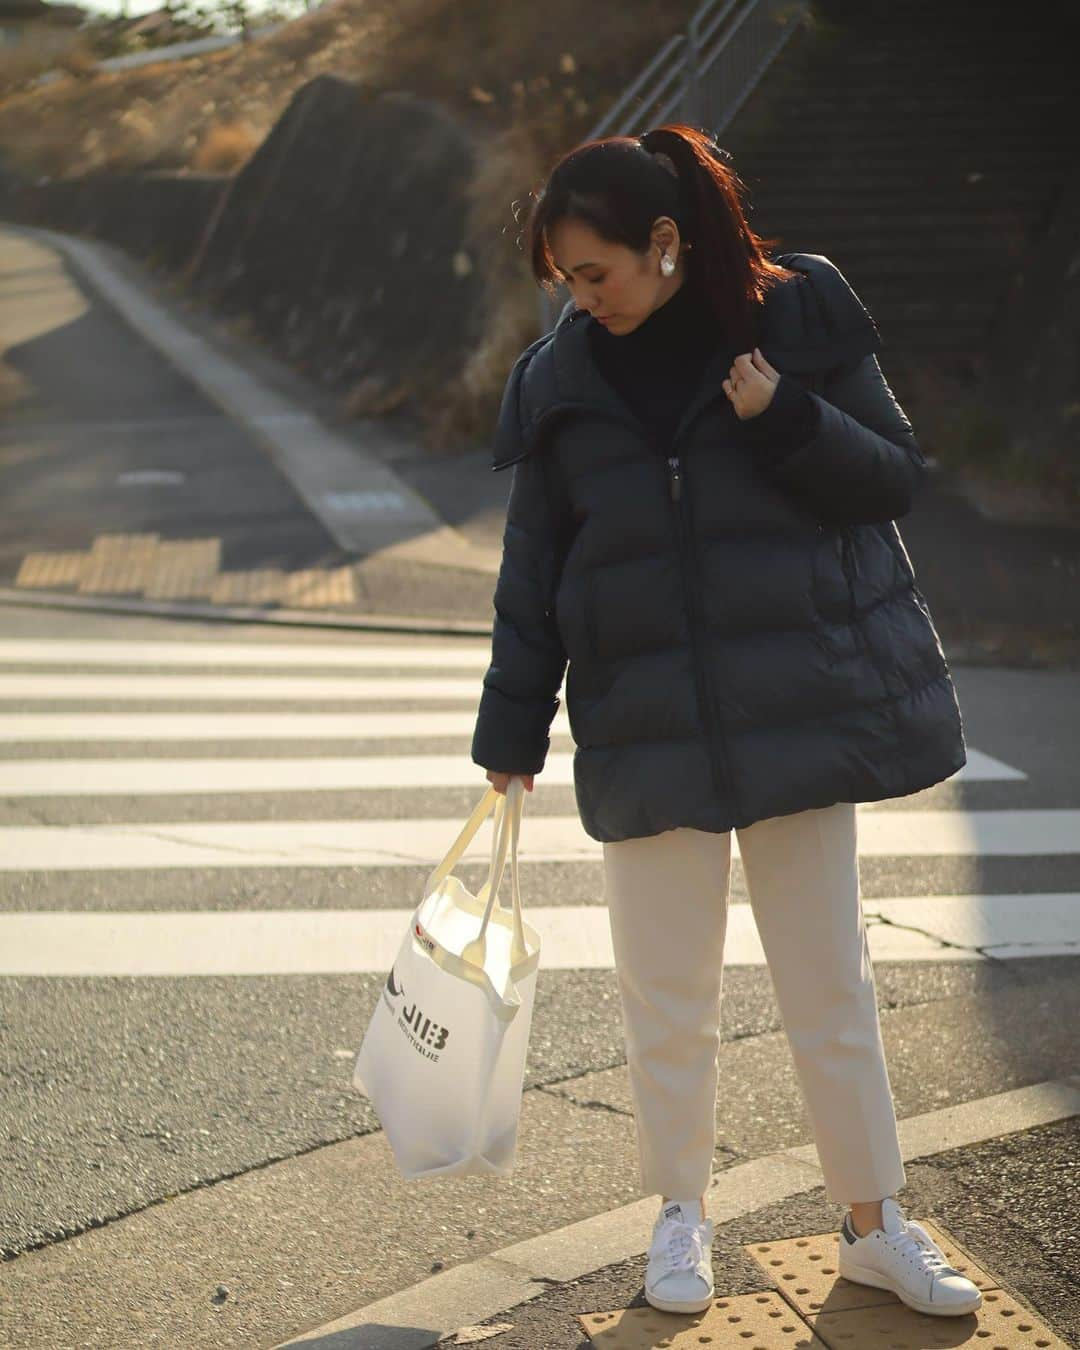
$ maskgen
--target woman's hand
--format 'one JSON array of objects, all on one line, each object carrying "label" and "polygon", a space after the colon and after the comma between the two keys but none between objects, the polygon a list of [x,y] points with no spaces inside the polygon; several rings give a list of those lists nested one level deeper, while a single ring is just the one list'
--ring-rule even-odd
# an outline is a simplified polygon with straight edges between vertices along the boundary
[{"label": "woman's hand", "polygon": [[525,775],[504,773],[490,770],[485,775],[498,793],[505,794],[511,777],[520,777],[523,781],[526,790],[532,793],[534,786],[534,774]]},{"label": "woman's hand", "polygon": [[752,353],[738,354],[730,368],[730,377],[721,384],[740,420],[746,420],[763,412],[770,404],[780,375],[763,356],[759,348],[755,347]]}]

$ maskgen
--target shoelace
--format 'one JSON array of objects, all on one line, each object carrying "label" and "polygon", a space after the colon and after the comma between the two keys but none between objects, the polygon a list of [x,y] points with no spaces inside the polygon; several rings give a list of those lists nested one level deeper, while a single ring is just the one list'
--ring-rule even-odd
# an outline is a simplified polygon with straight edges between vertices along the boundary
[{"label": "shoelace", "polygon": [[693,1270],[704,1258],[703,1225],[694,1225],[675,1219],[665,1220],[668,1265],[674,1271]]},{"label": "shoelace", "polygon": [[933,1239],[925,1228],[915,1220],[906,1219],[903,1233],[889,1236],[887,1240],[898,1250],[905,1253],[918,1254],[925,1269],[932,1274],[946,1273],[959,1274],[954,1267],[949,1265],[947,1256]]}]

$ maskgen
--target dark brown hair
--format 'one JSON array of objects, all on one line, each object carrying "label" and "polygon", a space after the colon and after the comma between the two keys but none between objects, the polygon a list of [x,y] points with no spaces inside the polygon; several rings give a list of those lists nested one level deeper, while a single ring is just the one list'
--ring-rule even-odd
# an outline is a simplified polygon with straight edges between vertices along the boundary
[{"label": "dark brown hair", "polygon": [[[706,134],[688,124],[666,124],[637,137],[617,136],[581,143],[558,160],[533,205],[526,227],[527,245],[535,280],[552,295],[561,279],[550,250],[549,231],[566,216],[581,220],[601,237],[644,254],[649,245],[651,228],[660,215],[674,219],[687,248],[687,282],[703,288],[717,317],[743,351],[757,344],[757,316],[768,287],[793,273],[764,255],[778,240],[758,237],[746,222],[742,202],[747,189],[730,164],[731,156]],[[658,157],[668,156],[676,171],[674,176]]]}]

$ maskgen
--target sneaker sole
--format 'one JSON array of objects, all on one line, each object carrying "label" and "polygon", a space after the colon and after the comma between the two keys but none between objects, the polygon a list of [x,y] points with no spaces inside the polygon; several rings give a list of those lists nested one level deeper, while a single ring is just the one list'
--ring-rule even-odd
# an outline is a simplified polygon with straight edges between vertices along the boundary
[{"label": "sneaker sole", "polygon": [[707,1296],[684,1301],[666,1299],[651,1293],[646,1289],[645,1296],[648,1303],[656,1309],[674,1313],[691,1313],[704,1311],[710,1307],[715,1297],[715,1290],[711,1291]]},{"label": "sneaker sole", "polygon": [[904,1303],[916,1310],[930,1315],[951,1316],[966,1315],[977,1310],[982,1304],[982,1296],[980,1292],[965,1304],[944,1305],[924,1302],[911,1295],[902,1292],[890,1278],[880,1272],[847,1262],[841,1262],[838,1269],[841,1277],[855,1283],[863,1284],[893,1292]]}]

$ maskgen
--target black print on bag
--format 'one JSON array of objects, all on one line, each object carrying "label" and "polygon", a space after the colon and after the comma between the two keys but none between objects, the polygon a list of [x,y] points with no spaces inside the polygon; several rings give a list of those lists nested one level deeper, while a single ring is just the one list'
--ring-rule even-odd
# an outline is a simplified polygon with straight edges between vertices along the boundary
[{"label": "black print on bag", "polygon": [[[396,1023],[405,1033],[410,1043],[422,1054],[429,1058],[438,1059],[431,1051],[443,1050],[448,1043],[449,1029],[432,1021],[416,1003],[406,1007],[402,1005]],[[390,969],[384,989],[384,996],[390,1009],[394,1010],[391,998],[403,997],[405,990],[397,982],[394,969]]]}]

